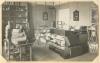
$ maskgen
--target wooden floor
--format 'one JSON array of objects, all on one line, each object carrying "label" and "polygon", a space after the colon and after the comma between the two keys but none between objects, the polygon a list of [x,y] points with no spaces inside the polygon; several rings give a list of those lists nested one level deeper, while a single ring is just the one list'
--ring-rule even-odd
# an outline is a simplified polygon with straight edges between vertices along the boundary
[{"label": "wooden floor", "polygon": [[[33,59],[32,57],[33,61],[93,61],[96,57],[98,55],[94,54],[86,53],[86,54],[79,56],[67,59],[65,59],[55,52],[49,49],[48,47],[49,46],[41,43],[41,44],[34,43],[33,47],[32,48],[32,55]],[[41,45],[43,46],[40,46]]]},{"label": "wooden floor", "polygon": [[98,55],[94,54],[95,55],[88,53],[87,53],[83,55],[71,58],[67,59],[62,58],[61,56],[48,48],[43,47],[45,48],[35,47],[33,49],[33,62],[34,60],[37,61],[92,61],[94,59],[96,59],[94,58]]},{"label": "wooden floor", "polygon": [[33,61],[91,61],[95,59],[97,55],[95,54],[87,53],[80,56],[75,57],[67,59],[65,59],[62,57],[57,53],[53,51],[48,48],[48,45],[46,45],[40,42],[38,43],[39,42],[35,42],[33,46],[33,51],[32,49],[33,53]]}]

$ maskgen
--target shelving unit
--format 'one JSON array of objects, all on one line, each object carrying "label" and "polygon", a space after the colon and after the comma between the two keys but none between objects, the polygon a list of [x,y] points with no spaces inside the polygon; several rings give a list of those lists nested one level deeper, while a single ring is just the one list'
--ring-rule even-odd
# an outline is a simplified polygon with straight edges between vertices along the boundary
[{"label": "shelving unit", "polygon": [[[2,32],[3,30],[2,35],[3,33],[2,38],[3,36],[2,40],[3,40],[2,44],[3,48],[6,48],[4,47],[8,48],[5,50],[6,53],[4,53],[4,55],[7,60],[11,60],[12,59],[11,56],[13,52],[13,51],[10,50],[14,49],[10,47],[12,46],[11,37],[12,29],[16,29],[16,25],[18,24],[22,25],[24,29],[26,34],[28,37],[27,40],[29,38],[29,34],[28,36],[30,29],[29,22],[29,11],[28,7],[29,9],[28,5],[30,5],[26,2],[4,2],[2,6],[2,25],[3,23],[2,28]],[[23,46],[24,45],[19,45],[19,49],[22,49],[22,47],[26,47],[24,48],[29,47],[30,50],[28,51],[30,51],[29,56],[30,56],[29,59],[32,60],[31,45],[29,44],[33,44],[28,41],[25,41],[29,43],[27,43]],[[8,22],[10,22],[10,29],[8,30],[6,30],[6,26],[8,25]],[[20,50],[19,60],[22,60],[22,53]],[[6,35],[5,31],[8,32],[8,36],[7,38],[5,37],[7,34]],[[2,50],[4,51],[4,49],[3,49]],[[5,40],[7,41],[4,41]]]},{"label": "shelving unit", "polygon": [[[2,10],[3,12],[2,17],[4,22],[12,21],[11,22],[16,24],[14,25],[18,24],[20,24],[26,27],[27,27],[28,23],[28,4],[27,3],[15,2],[17,3],[13,2],[5,2],[3,5]],[[12,26],[14,27],[16,26]],[[24,24],[23,25],[23,23],[24,23]]]}]

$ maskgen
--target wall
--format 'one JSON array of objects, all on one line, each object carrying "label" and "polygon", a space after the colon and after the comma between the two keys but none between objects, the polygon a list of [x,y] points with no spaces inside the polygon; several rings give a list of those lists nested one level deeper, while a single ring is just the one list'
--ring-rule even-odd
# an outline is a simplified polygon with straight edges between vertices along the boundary
[{"label": "wall", "polygon": [[[55,17],[54,11],[55,12],[56,11],[49,8],[49,6],[46,9],[44,5],[36,5],[36,4],[31,3],[31,11],[32,13],[31,13],[31,21],[32,21],[32,23],[35,30],[39,29],[40,26],[43,26],[44,24],[46,24],[47,26],[51,27],[54,20],[55,21],[55,18],[54,17]],[[48,12],[48,20],[45,21],[43,20],[43,12],[47,11]],[[45,23],[45,22],[47,22]]]},{"label": "wall", "polygon": [[[80,27],[80,26],[88,26],[91,25],[91,5],[94,5],[91,2],[80,2],[80,3],[75,3],[75,2],[72,2],[72,3],[66,3],[66,4],[60,5],[60,7],[59,6],[56,6],[56,10],[57,12],[56,12],[56,17],[57,17],[56,21],[59,21],[59,19],[62,17],[59,17],[59,10],[62,10],[62,9],[69,9],[69,13],[70,14],[69,17],[66,17],[66,20],[65,21],[67,21],[67,24],[68,26]],[[73,11],[75,11],[76,9],[79,10],[79,21],[73,21]],[[67,14],[64,13],[64,14],[62,14],[62,16],[66,16]],[[67,11],[66,12],[67,12]],[[61,20],[60,21],[61,21]]]},{"label": "wall", "polygon": [[[81,3],[69,2],[71,3],[62,4],[59,9],[59,6],[56,6],[56,16],[55,15],[55,9],[52,10],[48,7],[50,6],[47,6],[46,10],[44,5],[37,5],[33,3],[31,3],[31,12],[32,12],[30,17],[31,19],[29,20],[33,22],[31,22],[31,27],[36,30],[37,28],[38,30],[40,26],[44,25],[43,14],[44,11],[45,13],[45,9],[48,13],[48,20],[46,21],[46,25],[50,27],[52,27],[53,20],[54,21],[66,21],[66,24],[64,25],[68,25],[64,27],[72,26],[77,27],[83,26],[87,26],[91,25],[91,12],[90,8],[91,10],[91,5],[93,5],[93,3],[89,2],[79,2]],[[78,11],[79,9],[79,17],[80,15],[79,21],[73,21],[73,11],[77,9]],[[58,11],[60,10],[64,10],[65,11],[60,13],[62,14],[60,16]],[[56,17],[56,19],[54,18]]]}]

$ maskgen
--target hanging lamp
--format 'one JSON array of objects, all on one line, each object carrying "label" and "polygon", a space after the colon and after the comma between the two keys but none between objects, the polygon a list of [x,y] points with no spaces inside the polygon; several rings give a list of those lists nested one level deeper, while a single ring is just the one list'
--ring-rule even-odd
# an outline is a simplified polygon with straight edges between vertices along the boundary
[{"label": "hanging lamp", "polygon": [[54,4],[54,2],[50,2],[53,4],[50,6],[49,5],[49,9],[55,9]]},{"label": "hanging lamp", "polygon": [[53,27],[56,28],[56,13],[55,4],[56,3],[52,2],[52,8],[50,9],[53,9],[55,14],[54,17],[55,15],[53,23]]}]

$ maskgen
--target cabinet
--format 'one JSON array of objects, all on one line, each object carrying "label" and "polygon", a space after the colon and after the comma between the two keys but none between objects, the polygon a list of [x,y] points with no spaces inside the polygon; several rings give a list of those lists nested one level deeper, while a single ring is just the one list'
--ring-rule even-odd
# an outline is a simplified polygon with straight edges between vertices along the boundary
[{"label": "cabinet", "polygon": [[[30,36],[29,31],[30,31],[29,20],[29,3],[25,2],[4,2],[2,5],[2,32],[3,30],[2,34],[2,38],[3,36],[2,41],[3,41],[2,44],[3,48],[2,46],[3,49],[2,49],[4,53],[3,52],[4,58],[5,56],[7,60],[9,60],[13,59],[11,55],[15,56],[13,55],[15,55],[14,48],[12,45],[13,45],[11,39],[12,34],[12,30],[15,29],[17,30],[19,28],[16,26],[20,25],[24,28],[23,29],[25,32],[27,36],[27,41],[26,39],[27,44],[19,45],[18,44],[19,47],[17,49],[19,48],[20,52],[19,51],[19,55],[16,55],[20,57],[20,60],[22,60],[22,59],[21,55],[22,56],[21,52],[22,54],[22,49],[25,50],[23,49],[28,49],[30,52],[30,53],[27,54],[30,54],[30,58],[29,56],[28,58],[32,59],[31,58],[32,54],[31,56],[31,45],[33,43],[29,43],[30,41],[29,40]],[[25,57],[24,57],[23,60],[27,60],[28,59],[24,59],[27,58],[27,57]],[[26,56],[28,55],[24,55]]]},{"label": "cabinet", "polygon": [[[51,42],[52,42],[49,46],[50,49],[56,52],[62,56],[64,58],[68,58],[78,56],[83,54],[87,52],[88,52],[87,38],[89,37],[86,36],[87,34],[86,35],[82,34],[78,33],[80,32],[73,31],[69,31],[58,29],[51,29],[51,31],[50,31],[52,35],[57,35],[53,37],[52,38]],[[59,38],[60,39],[57,38],[58,36]]]}]

